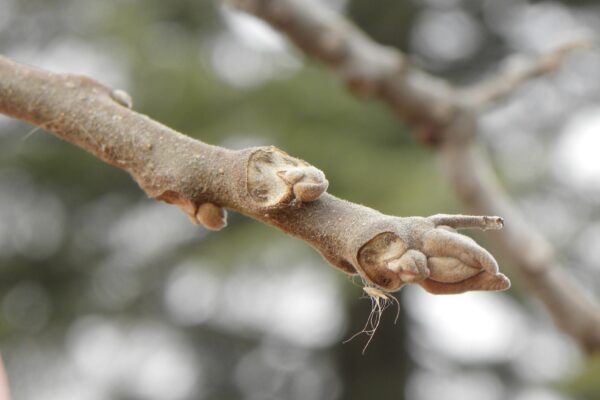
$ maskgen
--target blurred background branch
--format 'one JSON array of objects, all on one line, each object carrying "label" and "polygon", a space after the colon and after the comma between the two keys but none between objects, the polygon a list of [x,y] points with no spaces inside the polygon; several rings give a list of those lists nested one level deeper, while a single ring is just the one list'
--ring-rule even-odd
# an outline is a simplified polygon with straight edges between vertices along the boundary
[{"label": "blurred background branch", "polygon": [[534,56],[514,55],[505,60],[494,76],[483,79],[483,81],[461,90],[462,103],[477,110],[481,110],[491,106],[514,93],[518,88],[530,80],[557,71],[567,58],[574,51],[591,47],[593,43],[589,40],[581,39],[569,43],[540,56]]},{"label": "blurred background branch", "polygon": [[297,1],[263,0],[226,0],[225,2],[262,18],[286,34],[304,52],[330,65],[347,87],[358,95],[376,97],[384,101],[405,120],[420,127],[428,132],[434,132],[434,127],[444,127],[454,118],[455,106],[455,97],[452,86],[446,82],[410,65],[403,54],[389,47],[375,43],[349,22],[323,4],[313,1],[306,3]]}]

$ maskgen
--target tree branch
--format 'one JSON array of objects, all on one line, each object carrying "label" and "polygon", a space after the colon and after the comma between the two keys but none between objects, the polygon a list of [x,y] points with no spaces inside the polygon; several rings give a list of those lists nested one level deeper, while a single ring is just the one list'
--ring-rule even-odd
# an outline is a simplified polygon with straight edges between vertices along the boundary
[{"label": "tree branch", "polygon": [[531,56],[527,57],[520,55],[510,57],[495,75],[485,80],[470,87],[463,89],[460,94],[463,103],[475,109],[483,109],[490,106],[512,94],[521,86],[525,83],[534,78],[546,75],[555,71],[561,66],[564,61],[573,51],[592,46],[590,40],[581,40],[572,42],[558,48],[550,53],[535,57]]},{"label": "tree branch", "polygon": [[412,66],[403,54],[390,47],[380,45],[372,41],[345,19],[315,1],[275,0],[224,0],[225,3],[249,12],[263,19],[282,31],[301,49],[307,54],[316,58],[330,66],[351,91],[358,95],[375,97],[385,102],[406,121],[418,127],[425,140],[435,141],[437,139],[427,136],[438,128],[446,125],[454,118],[456,95],[452,86],[446,82]]},{"label": "tree branch", "polygon": [[[467,90],[460,91],[447,82],[407,64],[405,55],[393,49],[376,44],[348,22],[317,2],[306,3],[293,0],[224,0],[265,20],[283,32],[306,53],[330,65],[332,69],[350,89],[361,94],[368,94],[383,100],[405,121],[415,125],[419,136],[430,144],[438,144],[444,171],[452,187],[468,209],[477,214],[504,215],[509,228],[494,236],[495,241],[505,250],[505,257],[517,268],[524,280],[544,304],[558,326],[576,340],[587,351],[600,351],[600,309],[598,304],[586,297],[559,265],[552,253],[551,247],[542,236],[527,224],[503,190],[492,170],[489,159],[475,141],[477,134],[476,111],[487,104],[509,94],[526,80],[553,70],[560,64],[568,53],[583,44],[570,45],[549,56],[530,62],[516,72],[502,73]],[[435,292],[436,283],[423,283],[427,290]],[[428,266],[434,270],[437,261]],[[459,222],[449,220],[448,225]]]},{"label": "tree branch", "polygon": [[[359,273],[367,285],[372,285],[387,291],[397,290],[407,283],[418,283],[433,293],[457,293],[469,290],[503,290],[510,286],[508,279],[498,272],[497,263],[487,251],[465,236],[437,227],[435,218],[387,216],[367,207],[347,202],[325,193],[327,181],[320,170],[273,147],[262,147],[233,151],[203,143],[183,135],[129,109],[131,101],[124,92],[112,90],[89,78],[73,75],[55,74],[25,66],[0,57],[0,112],[45,128],[61,138],[77,145],[109,163],[128,172],[149,196],[177,205],[195,222],[217,230],[224,225],[224,206],[276,227],[309,243],[331,264],[350,274]],[[428,269],[428,259],[433,259],[434,270]],[[455,216],[457,220],[469,217]]]}]

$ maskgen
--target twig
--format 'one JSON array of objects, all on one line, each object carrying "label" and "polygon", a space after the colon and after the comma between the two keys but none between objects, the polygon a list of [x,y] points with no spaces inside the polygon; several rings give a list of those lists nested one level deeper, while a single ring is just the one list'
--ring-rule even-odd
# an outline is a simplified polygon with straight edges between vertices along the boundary
[{"label": "twig", "polygon": [[455,229],[462,229],[475,228],[483,230],[493,229],[494,230],[502,229],[504,222],[503,218],[499,217],[478,216],[456,215],[439,214],[429,217],[437,226],[448,226]]},{"label": "twig", "polygon": [[[109,163],[128,172],[149,196],[178,206],[194,221],[215,230],[225,226],[224,208],[229,208],[276,227],[309,243],[332,265],[350,274],[359,273],[366,282],[385,291],[395,291],[407,283],[421,283],[426,289],[429,282],[444,277],[436,288],[435,293],[459,292],[469,290],[503,290],[510,286],[508,279],[498,271],[496,262],[488,252],[465,236],[443,230],[444,237],[440,239],[434,221],[423,217],[397,217],[387,216],[367,207],[347,202],[325,193],[328,181],[320,170],[273,147],[262,147],[233,151],[194,140],[129,109],[131,102],[121,91],[114,91],[89,78],[73,75],[55,74],[18,64],[0,56],[0,112],[45,128],[59,137],[77,145]],[[451,260],[434,271],[429,271],[426,264],[427,256]],[[472,280],[473,274],[485,275],[485,280]],[[443,240],[445,245],[437,245],[436,240]]]},{"label": "twig", "polygon": [[463,89],[459,94],[462,102],[466,105],[475,109],[484,109],[514,93],[516,89],[525,83],[534,78],[546,75],[555,71],[561,66],[566,58],[573,52],[577,50],[587,48],[591,46],[591,40],[581,40],[572,42],[558,48],[550,53],[535,57],[531,56],[527,57],[522,55],[513,56],[508,59],[495,75],[471,87]]}]

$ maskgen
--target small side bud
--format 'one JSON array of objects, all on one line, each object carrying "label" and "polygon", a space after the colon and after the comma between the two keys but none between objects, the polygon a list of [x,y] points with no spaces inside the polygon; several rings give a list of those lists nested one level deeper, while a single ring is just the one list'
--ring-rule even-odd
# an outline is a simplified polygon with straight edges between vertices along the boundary
[{"label": "small side bud", "polygon": [[131,109],[133,104],[131,96],[126,92],[120,89],[116,89],[111,92],[111,96],[113,100],[114,100],[121,105],[127,108]]},{"label": "small side bud", "polygon": [[328,188],[328,182],[323,172],[302,160],[293,157],[274,147],[257,149],[249,158],[247,169],[247,182],[249,195],[264,207],[277,207],[313,201],[319,198]]},{"label": "small side bud", "polygon": [[288,170],[278,172],[278,175],[287,183],[291,185],[295,199],[300,202],[310,202],[319,198],[328,188],[328,182],[323,172],[312,166],[308,166],[306,167],[295,167]]},{"label": "small side bud", "polygon": [[227,225],[227,214],[225,209],[215,204],[211,203],[202,203],[198,208],[196,215],[196,220],[205,227],[210,230],[217,231],[223,228]]},{"label": "small side bud", "polygon": [[305,171],[304,178],[293,186],[294,192],[297,199],[302,202],[309,202],[318,199],[322,194],[326,192],[329,183],[322,171],[310,165]]},{"label": "small side bud", "polygon": [[292,185],[296,184],[298,182],[303,178],[304,178],[305,174],[304,168],[298,168],[294,167],[286,171],[282,171],[278,172],[278,175],[286,182]]}]

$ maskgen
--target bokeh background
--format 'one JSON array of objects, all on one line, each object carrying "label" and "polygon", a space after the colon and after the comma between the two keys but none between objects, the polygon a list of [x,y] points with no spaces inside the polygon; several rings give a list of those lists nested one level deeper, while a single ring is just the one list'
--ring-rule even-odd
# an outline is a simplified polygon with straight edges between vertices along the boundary
[{"label": "bokeh background", "polygon": [[[177,208],[149,200],[126,174],[105,164],[71,145],[25,124],[0,116],[0,344],[15,399],[42,400],[347,399],[575,400],[600,398],[600,359],[583,355],[571,339],[556,330],[540,303],[527,292],[509,263],[498,260],[514,282],[510,292],[433,296],[414,286],[400,291],[400,320],[393,325],[394,311],[388,311],[365,355],[360,354],[367,337],[342,342],[363,327],[371,308],[358,282],[331,268],[308,246],[260,223],[230,212],[228,228],[213,234],[193,225]],[[396,215],[425,215],[463,211],[438,170],[435,152],[416,141],[410,131],[381,103],[353,98],[324,67],[304,57],[284,39],[260,21],[210,0],[0,0],[0,52],[19,61],[60,72],[79,72],[132,93],[135,109],[195,138],[232,149],[271,143],[321,168],[330,180],[330,193]],[[599,293],[600,278],[600,49],[576,52],[555,75],[531,81],[481,117],[481,133],[505,185],[524,213],[549,239],[584,292]],[[453,0],[328,0],[327,5],[346,15],[378,41],[409,52],[414,63],[459,84],[473,83],[492,72],[507,55],[521,52],[539,55],[581,35],[596,38],[600,32],[600,5],[597,1]],[[485,234],[475,237],[489,247]]]}]

